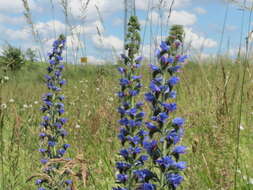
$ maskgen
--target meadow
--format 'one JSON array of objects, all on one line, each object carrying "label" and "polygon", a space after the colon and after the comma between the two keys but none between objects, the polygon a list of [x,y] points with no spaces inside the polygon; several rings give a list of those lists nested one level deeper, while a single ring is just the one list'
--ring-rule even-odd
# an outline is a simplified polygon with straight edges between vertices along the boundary
[{"label": "meadow", "polygon": [[[233,61],[224,58],[220,59],[213,58],[202,62],[192,61],[185,65],[183,70],[179,75],[182,83],[177,87],[178,95],[176,100],[179,106],[177,113],[186,119],[185,133],[182,144],[188,147],[187,153],[180,159],[186,161],[188,166],[184,173],[185,180],[178,189],[193,190],[234,190],[235,176],[236,171],[237,190],[253,190],[253,130],[252,126],[253,120],[253,90],[252,65],[243,63],[243,61]],[[78,190],[110,190],[115,183],[115,162],[120,145],[117,136],[119,127],[117,122],[119,118],[116,108],[120,102],[115,94],[119,91],[117,65],[108,65],[97,66],[89,65],[67,65],[63,76],[69,81],[64,88],[66,111],[65,115],[69,120],[67,127],[69,134],[66,140],[71,146],[66,157],[78,157],[84,160],[82,171],[86,176],[81,180],[85,183],[78,186]],[[38,173],[41,167],[39,163],[40,155],[38,151],[38,129],[42,115],[39,110],[42,103],[41,95],[47,91],[43,81],[46,65],[41,63],[27,63],[21,70],[12,72],[2,72],[1,76],[8,76],[9,80],[1,84],[0,115],[0,190],[30,190],[35,189],[35,183],[28,180],[33,174]],[[141,70],[144,86],[141,93],[140,98],[147,92],[150,75],[148,66],[144,64]],[[235,172],[236,150],[239,145],[238,163],[239,167]],[[243,72],[246,72],[245,79],[243,79]]]}]

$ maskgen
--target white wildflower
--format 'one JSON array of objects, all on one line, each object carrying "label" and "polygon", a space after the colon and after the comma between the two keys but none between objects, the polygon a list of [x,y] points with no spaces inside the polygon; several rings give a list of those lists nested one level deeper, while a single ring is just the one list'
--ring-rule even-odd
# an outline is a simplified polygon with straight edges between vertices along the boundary
[{"label": "white wildflower", "polygon": [[2,105],[1,103],[1,108],[4,109],[8,108],[7,107],[7,106],[4,102]]},{"label": "white wildflower", "polygon": [[244,127],[241,125],[239,126],[240,130],[244,130]]},{"label": "white wildflower", "polygon": [[9,77],[7,76],[2,77],[4,78],[4,80],[8,81],[9,79]]}]

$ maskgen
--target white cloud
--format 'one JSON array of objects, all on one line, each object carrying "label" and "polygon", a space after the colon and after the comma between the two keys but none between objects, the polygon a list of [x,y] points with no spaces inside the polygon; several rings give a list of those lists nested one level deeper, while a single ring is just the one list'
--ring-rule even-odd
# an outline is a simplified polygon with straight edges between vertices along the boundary
[{"label": "white cloud", "polygon": [[93,35],[92,38],[92,42],[94,43],[95,47],[100,49],[107,50],[112,50],[121,51],[123,47],[123,41],[116,37],[111,35],[106,37],[95,35]]},{"label": "white cloud", "polygon": [[226,28],[227,31],[234,31],[238,29],[238,27],[234,25],[227,25]]},{"label": "white cloud", "polygon": [[88,58],[88,63],[91,64],[105,64],[106,63],[105,60],[97,58],[98,57],[91,56],[87,56]]},{"label": "white cloud", "polygon": [[[136,0],[136,8],[142,10],[147,10],[148,8],[149,2],[152,2],[148,0]],[[188,5],[192,0],[178,0],[174,1],[173,9],[174,8],[180,8]],[[164,0],[162,6],[163,9],[167,10],[169,9],[171,5],[173,0]],[[153,4],[152,8],[156,8],[160,7],[160,0],[153,0]]]},{"label": "white cloud", "polygon": [[60,34],[65,32],[66,25],[60,21],[56,20],[50,20],[52,21],[43,22],[39,22],[35,24],[35,27],[39,32],[42,36],[42,38],[46,38],[50,37],[56,33],[56,36]]},{"label": "white cloud", "polygon": [[124,7],[123,0],[91,0],[86,10],[82,9],[84,8],[87,1],[75,0],[73,0],[69,2],[70,9],[72,13],[76,18],[80,18],[81,17],[86,16],[86,20],[93,21],[98,19],[100,13],[101,17],[107,16],[116,11],[122,10]]},{"label": "white cloud", "polygon": [[204,8],[198,7],[197,7],[193,10],[198,14],[206,14],[207,12]]},{"label": "white cloud", "polygon": [[203,48],[213,48],[217,46],[217,42],[215,40],[208,38],[206,38],[198,34],[193,32],[191,28],[185,28],[185,42],[187,47],[188,45],[189,49],[194,48],[195,50],[199,50]]},{"label": "white cloud", "polygon": [[24,24],[25,22],[25,21],[24,17],[12,17],[4,14],[0,14],[0,23],[6,24],[9,25],[15,25],[15,26]]},{"label": "white cloud", "polygon": [[[171,15],[169,20],[169,24],[177,24],[181,25],[188,26],[192,25],[196,23],[197,19],[196,15],[193,14],[186,11],[177,11],[175,10],[171,12]],[[159,24],[160,22],[160,16],[156,11],[152,11],[149,16],[150,21],[152,18],[153,23]],[[166,21],[168,16],[168,13],[167,13],[163,15],[162,20],[163,20],[163,24],[166,25]]]},{"label": "white cloud", "polygon": [[[9,12],[14,13],[22,13],[24,9],[23,6],[23,2],[20,0],[0,0],[0,11],[2,12],[11,13]],[[33,1],[35,0],[28,0],[29,5],[31,9],[33,9],[37,8],[37,6],[35,2]]]},{"label": "white cloud", "polygon": [[178,24],[187,26],[192,25],[196,23],[197,19],[195,15],[185,11],[172,11],[172,13],[169,21],[170,21],[171,24]]},{"label": "white cloud", "polygon": [[1,33],[5,35],[8,40],[21,40],[26,41],[31,38],[31,36],[30,29],[26,27],[24,28],[19,30],[15,30],[7,28],[5,28],[2,32],[4,33]]},{"label": "white cloud", "polygon": [[72,32],[77,35],[81,34],[85,34],[89,35],[92,34],[103,33],[105,29],[104,28],[102,24],[99,20],[92,22],[86,25],[87,24],[83,25],[77,25],[77,26],[73,28]]}]

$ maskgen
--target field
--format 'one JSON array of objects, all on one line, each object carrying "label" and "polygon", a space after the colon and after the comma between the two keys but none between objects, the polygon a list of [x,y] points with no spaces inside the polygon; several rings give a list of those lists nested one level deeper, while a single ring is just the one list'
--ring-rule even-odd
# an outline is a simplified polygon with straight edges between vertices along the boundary
[{"label": "field", "polygon": [[[179,189],[192,190],[229,190],[234,189],[234,182],[236,172],[237,190],[253,190],[253,130],[252,126],[253,120],[253,89],[252,66],[240,62],[233,63],[227,59],[222,59],[224,68],[219,64],[214,64],[210,62],[219,62],[219,59],[206,61],[206,63],[191,62],[184,66],[183,72],[180,73],[181,83],[177,88],[178,93],[177,102],[179,106],[177,114],[186,118],[185,134],[182,143],[188,147],[187,153],[181,159],[187,162],[188,168],[184,171],[185,181]],[[119,116],[116,110],[119,103],[116,94],[119,90],[118,85],[119,76],[117,72],[117,66],[113,65],[94,66],[90,65],[67,65],[63,76],[69,81],[64,88],[66,111],[65,115],[69,120],[67,127],[69,134],[65,141],[71,144],[67,157],[79,156],[85,162],[83,171],[87,176],[83,181],[87,184],[78,186],[79,190],[85,189],[90,190],[110,190],[115,183],[115,174],[114,165],[120,145],[117,137]],[[43,81],[43,76],[45,72],[45,64],[29,63],[19,71],[2,73],[4,77],[8,76],[9,80],[1,85],[0,134],[0,190],[31,190],[35,188],[34,182],[27,181],[32,175],[38,173],[40,169],[40,156],[38,152],[38,128],[42,115],[39,111],[41,104],[41,95],[47,91]],[[141,70],[143,76],[144,86],[141,97],[147,90],[150,75],[148,67],[144,64]],[[235,171],[236,155],[238,155],[239,168]],[[246,74],[244,83],[242,83],[244,70]],[[239,148],[239,154],[235,154],[237,145]]]}]

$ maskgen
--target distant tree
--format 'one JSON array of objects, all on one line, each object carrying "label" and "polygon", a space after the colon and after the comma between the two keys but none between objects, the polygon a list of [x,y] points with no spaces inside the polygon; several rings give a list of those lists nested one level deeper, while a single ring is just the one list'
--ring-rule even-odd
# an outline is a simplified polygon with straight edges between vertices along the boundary
[{"label": "distant tree", "polygon": [[9,44],[8,45],[4,47],[1,58],[0,62],[0,66],[5,68],[6,69],[17,70],[21,68],[24,64],[25,62],[25,58],[23,54],[21,49],[19,48],[17,48]]},{"label": "distant tree", "polygon": [[170,29],[169,36],[167,39],[167,43],[170,45],[176,40],[180,40],[180,42],[183,42],[185,35],[184,29],[182,25],[172,25]]},{"label": "distant tree", "polygon": [[36,54],[35,50],[33,50],[30,48],[28,48],[25,53],[26,57],[27,60],[31,62],[35,62],[36,60],[37,55]]}]

